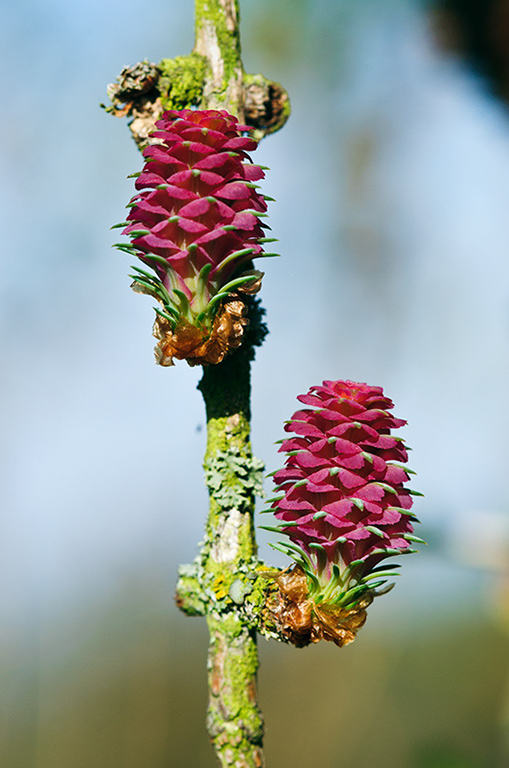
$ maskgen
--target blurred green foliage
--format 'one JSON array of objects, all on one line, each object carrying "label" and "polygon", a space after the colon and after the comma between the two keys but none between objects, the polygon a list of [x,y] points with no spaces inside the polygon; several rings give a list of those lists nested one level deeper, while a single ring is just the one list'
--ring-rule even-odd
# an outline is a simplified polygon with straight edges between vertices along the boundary
[{"label": "blurred green foliage", "polygon": [[[503,768],[502,713],[506,695],[509,654],[508,638],[472,605],[470,612],[448,618],[444,626],[421,619],[393,632],[369,622],[353,645],[341,650],[326,643],[300,650],[261,640],[260,698],[267,724],[266,748],[267,764],[280,768],[302,768],[318,763],[323,768],[351,765],[363,768]],[[164,605],[163,589],[141,576],[130,580],[122,592],[80,614],[49,622],[38,633],[38,644],[32,648],[3,648],[3,708],[0,764],[10,768],[212,768],[216,763],[205,732],[206,686],[204,669],[207,641],[205,621],[186,618]]]}]

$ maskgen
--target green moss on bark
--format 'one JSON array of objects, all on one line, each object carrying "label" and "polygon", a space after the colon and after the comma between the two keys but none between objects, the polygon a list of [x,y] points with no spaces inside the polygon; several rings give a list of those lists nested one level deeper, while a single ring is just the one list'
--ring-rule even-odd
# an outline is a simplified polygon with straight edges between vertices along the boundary
[{"label": "green moss on bark", "polygon": [[253,354],[252,345],[248,344],[217,365],[205,367],[200,386],[207,410],[207,448],[204,463],[206,480],[210,496],[210,506],[202,557],[202,585],[208,600],[207,618],[210,634],[208,665],[210,694],[208,716],[208,730],[222,766],[241,765],[247,768],[259,768],[264,763],[261,748],[263,724],[256,693],[256,676],[258,664],[256,634],[243,609],[244,601],[253,590],[256,547],[254,524],[254,495],[261,490],[262,463],[252,456],[250,441],[250,360]]},{"label": "green moss on bark", "polygon": [[163,59],[158,66],[161,71],[161,75],[158,82],[158,88],[163,108],[179,110],[199,105],[202,99],[205,75],[207,67],[206,59],[197,54],[192,54],[188,56],[179,56],[172,59]]},{"label": "green moss on bark", "polygon": [[202,105],[208,108],[225,108],[243,122],[243,70],[241,56],[239,25],[239,6],[237,0],[195,0],[195,45],[194,52],[205,57],[208,63]]},{"label": "green moss on bark", "polygon": [[209,686],[210,694],[207,721],[208,730],[222,766],[240,765],[244,768],[259,768],[264,764],[261,748],[263,736],[263,720],[257,704],[256,677],[258,666],[258,658],[255,632],[247,629],[240,617],[233,613],[227,616],[216,617],[210,614],[207,619],[211,639],[209,657]]},{"label": "green moss on bark", "polygon": [[223,65],[224,75],[223,85],[226,89],[227,83],[237,67],[241,65],[241,49],[239,27],[239,5],[237,0],[230,0],[224,4],[219,0],[195,0],[195,31],[197,41],[204,34],[203,30],[208,29],[207,34],[212,34],[216,39]]}]

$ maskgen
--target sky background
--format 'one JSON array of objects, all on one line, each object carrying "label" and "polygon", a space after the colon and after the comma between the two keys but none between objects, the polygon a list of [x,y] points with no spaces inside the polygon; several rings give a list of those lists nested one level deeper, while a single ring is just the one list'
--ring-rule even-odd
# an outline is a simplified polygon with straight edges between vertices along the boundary
[{"label": "sky background", "polygon": [[[373,606],[365,633],[394,637],[416,622],[429,627],[467,610],[502,630],[506,626],[505,575],[509,537],[506,442],[509,414],[504,398],[509,370],[509,119],[506,107],[491,98],[484,83],[458,57],[437,50],[429,16],[416,2],[247,0],[241,3],[244,67],[284,83],[294,108],[285,129],[262,142],[253,160],[270,168],[263,189],[271,197],[270,222],[282,259],[267,261],[262,295],[270,333],[253,366],[253,446],[270,472],[280,465],[275,442],[296,406],[296,396],[324,379],[345,378],[382,386],[395,403],[395,415],[409,420],[403,434],[412,451],[410,465],[418,473],[414,486],[426,495],[415,503],[428,549],[406,561],[396,589]],[[0,494],[3,513],[0,547],[0,595],[8,751],[21,713],[32,712],[34,740],[20,767],[72,766],[41,747],[41,713],[63,706],[53,670],[63,658],[74,658],[87,627],[100,626],[103,638],[147,602],[187,639],[190,635],[171,603],[177,564],[195,558],[208,506],[200,468],[205,444],[203,405],[196,388],[201,372],[182,363],[169,370],[153,365],[152,301],[129,290],[129,260],[111,247],[134,187],[126,175],[140,169],[140,156],[125,125],[99,109],[107,86],[126,64],[186,54],[193,45],[193,3],[151,0],[142,7],[130,1],[4,0],[0,4],[0,38],[4,86],[0,149],[0,205],[4,220],[0,280],[1,393]],[[261,533],[261,557],[282,566],[286,559],[268,549],[269,534]],[[179,633],[170,652],[178,665]]]}]

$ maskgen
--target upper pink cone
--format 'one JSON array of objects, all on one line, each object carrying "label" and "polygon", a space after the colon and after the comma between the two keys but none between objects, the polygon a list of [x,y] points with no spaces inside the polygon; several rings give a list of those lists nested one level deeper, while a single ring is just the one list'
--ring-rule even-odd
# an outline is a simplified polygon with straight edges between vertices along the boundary
[{"label": "upper pink cone", "polygon": [[241,134],[249,129],[224,110],[169,110],[162,115],[151,138],[157,140],[142,151],[147,162],[135,183],[139,193],[132,198],[124,234],[130,237],[137,256],[154,271],[156,276],[148,281],[161,283],[159,293],[151,290],[144,272],[134,278],[138,288],[156,294],[174,327],[182,320],[198,328],[206,339],[222,299],[238,290],[246,290],[259,284],[261,273],[243,272],[242,268],[254,258],[263,255],[264,225],[259,219],[268,208],[264,196],[258,192],[255,182],[264,177],[263,169],[252,163],[247,153],[257,147],[256,140]]}]

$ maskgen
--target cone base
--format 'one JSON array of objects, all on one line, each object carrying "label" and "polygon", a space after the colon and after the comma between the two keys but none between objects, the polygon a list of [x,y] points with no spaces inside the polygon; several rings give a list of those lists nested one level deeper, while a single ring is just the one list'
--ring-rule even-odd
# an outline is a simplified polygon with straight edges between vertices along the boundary
[{"label": "cone base", "polygon": [[160,316],[155,319],[153,334],[159,341],[154,350],[156,363],[165,367],[174,365],[173,359],[186,359],[190,366],[220,363],[229,352],[237,348],[241,343],[245,327],[249,322],[245,315],[247,310],[244,302],[236,297],[226,300],[216,315],[211,332],[207,337],[202,330],[182,318],[173,331],[170,323]]},{"label": "cone base", "polygon": [[346,609],[339,606],[314,603],[309,596],[309,590],[305,573],[301,567],[297,565],[273,576],[280,590],[271,599],[269,610],[280,635],[297,647],[303,647],[324,640],[333,642],[340,647],[351,643],[355,638],[357,632],[364,624],[367,617],[366,610],[373,598],[369,596],[363,597],[354,608]]}]

